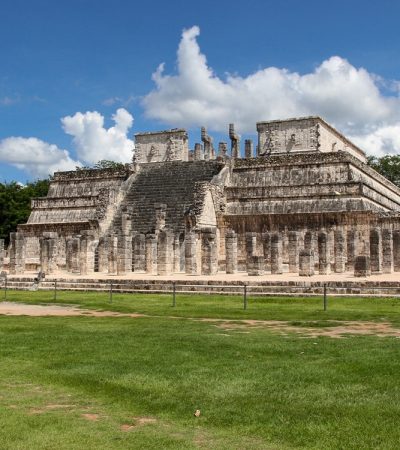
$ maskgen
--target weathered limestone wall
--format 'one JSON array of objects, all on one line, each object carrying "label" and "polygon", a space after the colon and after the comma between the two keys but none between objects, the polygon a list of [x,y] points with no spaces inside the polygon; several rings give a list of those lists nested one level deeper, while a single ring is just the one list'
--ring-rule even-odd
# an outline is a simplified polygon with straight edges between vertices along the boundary
[{"label": "weathered limestone wall", "polygon": [[288,153],[303,152],[320,152],[327,153],[341,151],[345,151],[364,162],[366,162],[366,158],[364,152],[353,144],[336,130],[319,117],[304,117],[284,120],[263,122],[257,123],[258,139],[260,154]]},{"label": "weathered limestone wall", "polygon": [[136,148],[135,153],[135,161],[142,164],[145,163],[171,161],[188,161],[188,139],[187,132],[182,129],[177,129],[173,130],[167,130],[159,132],[139,133],[135,135],[135,144]]}]

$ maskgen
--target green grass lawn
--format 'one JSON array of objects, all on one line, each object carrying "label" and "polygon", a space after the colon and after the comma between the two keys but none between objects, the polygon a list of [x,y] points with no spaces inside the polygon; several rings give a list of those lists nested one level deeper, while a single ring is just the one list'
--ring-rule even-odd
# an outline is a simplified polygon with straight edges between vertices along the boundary
[{"label": "green grass lawn", "polygon": [[[322,311],[322,298],[249,298],[248,310],[243,311],[242,298],[229,296],[177,295],[177,307],[171,308],[171,295],[114,295],[112,304],[108,303],[108,294],[59,292],[57,302],[61,304],[78,304],[84,308],[143,313],[145,317],[22,317],[0,316],[0,449],[239,449],[398,449],[400,445],[400,339],[395,337],[349,336],[339,339],[290,333],[281,334],[268,328],[220,328],[219,323],[188,319],[201,318],[284,320],[301,326],[334,327],[342,320],[388,322],[400,329],[400,299],[329,299],[328,312]],[[8,301],[31,303],[52,303],[52,292],[27,292],[9,291]],[[192,415],[197,408],[201,410],[200,418]]]}]

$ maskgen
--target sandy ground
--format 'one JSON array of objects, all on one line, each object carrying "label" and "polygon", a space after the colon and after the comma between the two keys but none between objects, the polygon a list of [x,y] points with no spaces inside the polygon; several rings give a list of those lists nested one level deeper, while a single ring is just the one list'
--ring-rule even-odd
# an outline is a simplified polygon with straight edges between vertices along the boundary
[{"label": "sandy ground", "polygon": [[[371,335],[379,337],[393,337],[400,338],[400,329],[394,328],[391,323],[387,322],[355,321],[328,321],[324,327],[322,322],[308,321],[299,322],[281,321],[253,320],[249,319],[243,320],[234,320],[207,318],[186,318],[174,316],[167,317],[172,320],[187,320],[207,322],[212,324],[219,329],[225,332],[227,337],[231,335],[228,333],[237,332],[247,333],[250,329],[264,328],[285,335],[289,333],[293,333],[312,338],[323,336],[334,338],[342,338],[348,335]],[[0,302],[0,315],[41,317],[46,316],[76,316],[99,317],[129,317],[134,318],[145,317],[145,315],[135,313],[131,314],[127,313],[120,313],[109,311],[99,311],[82,309],[73,306],[49,305],[29,305],[21,303]]]},{"label": "sandy ground", "polygon": [[87,310],[72,306],[50,305],[31,305],[19,303],[5,302],[0,302],[0,315],[6,315],[19,316],[23,315],[40,317],[41,316],[82,316],[105,317],[142,317],[142,314],[127,314],[108,311],[103,311]]}]

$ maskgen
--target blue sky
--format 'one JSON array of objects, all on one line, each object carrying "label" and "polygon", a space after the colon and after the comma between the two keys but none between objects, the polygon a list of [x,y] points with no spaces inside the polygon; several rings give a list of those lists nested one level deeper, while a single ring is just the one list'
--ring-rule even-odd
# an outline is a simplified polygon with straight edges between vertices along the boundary
[{"label": "blue sky", "polygon": [[[255,135],[255,121],[307,114],[322,115],[371,154],[400,151],[400,46],[399,31],[400,3],[393,1],[264,1],[231,2],[225,1],[163,1],[141,2],[121,0],[15,1],[1,2],[0,54],[0,180],[18,180],[22,182],[42,176],[54,170],[71,168],[78,164],[90,164],[103,158],[129,160],[132,139],[135,132],[183,126],[189,129],[191,146],[199,139],[199,127],[206,124],[217,140],[227,140],[225,131],[229,122],[235,122],[243,137]],[[163,71],[152,77],[161,63],[165,63]]]}]

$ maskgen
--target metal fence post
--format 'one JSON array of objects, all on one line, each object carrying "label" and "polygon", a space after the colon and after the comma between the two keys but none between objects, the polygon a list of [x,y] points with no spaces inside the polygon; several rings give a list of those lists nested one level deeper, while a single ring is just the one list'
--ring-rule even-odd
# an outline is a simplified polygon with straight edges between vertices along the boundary
[{"label": "metal fence post", "polygon": [[176,307],[176,283],[175,281],[171,284],[173,284],[173,300],[172,307]]},{"label": "metal fence post", "polygon": [[324,283],[323,290],[323,301],[324,311],[327,311],[327,285],[328,284]]},{"label": "metal fence post", "polygon": [[246,310],[247,308],[247,286],[245,283],[243,286],[244,290],[243,295],[243,309]]},{"label": "metal fence post", "polygon": [[110,281],[109,297],[109,302],[112,303],[113,287],[113,283],[111,282]]},{"label": "metal fence post", "polygon": [[54,300],[57,300],[57,280],[55,280],[54,285]]}]

